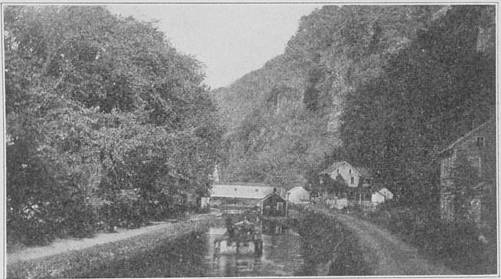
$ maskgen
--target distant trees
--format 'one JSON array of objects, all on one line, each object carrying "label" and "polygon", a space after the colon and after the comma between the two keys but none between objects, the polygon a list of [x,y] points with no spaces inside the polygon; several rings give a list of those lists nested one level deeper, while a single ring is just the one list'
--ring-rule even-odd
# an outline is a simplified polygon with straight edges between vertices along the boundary
[{"label": "distant trees", "polygon": [[179,53],[166,42],[164,35],[151,25],[128,18],[117,18],[101,7],[59,6],[10,6],[5,9],[5,39],[7,143],[7,179],[8,239],[17,238],[24,243],[41,242],[57,235],[71,235],[80,236],[92,233],[98,226],[139,225],[155,213],[170,214],[179,209],[176,204],[183,206],[183,194],[207,192],[209,174],[216,160],[218,144],[222,131],[218,124],[215,107],[210,100],[206,87],[202,85],[203,75],[197,61]]},{"label": "distant trees", "polygon": [[426,203],[433,200],[431,194],[438,184],[438,152],[449,143],[473,128],[473,122],[478,125],[492,116],[495,108],[495,63],[493,50],[487,51],[479,45],[486,32],[482,35],[478,30],[489,30],[489,23],[494,21],[492,6],[457,6],[447,11],[446,15],[434,22],[429,29],[418,32],[417,38],[406,48],[391,57],[380,76],[369,80],[347,97],[346,106],[342,117],[343,123],[341,130],[343,141],[348,153],[353,155],[353,160],[371,165],[379,175],[377,179],[397,191],[404,201],[413,204]]}]

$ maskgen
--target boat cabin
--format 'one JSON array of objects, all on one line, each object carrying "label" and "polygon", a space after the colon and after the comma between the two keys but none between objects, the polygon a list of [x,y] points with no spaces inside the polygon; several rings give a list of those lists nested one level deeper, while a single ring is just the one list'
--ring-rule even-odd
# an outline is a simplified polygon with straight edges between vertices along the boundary
[{"label": "boat cabin", "polygon": [[262,216],[279,217],[286,216],[287,214],[287,207],[286,200],[279,195],[275,190],[274,192],[264,197],[261,202],[261,212]]}]

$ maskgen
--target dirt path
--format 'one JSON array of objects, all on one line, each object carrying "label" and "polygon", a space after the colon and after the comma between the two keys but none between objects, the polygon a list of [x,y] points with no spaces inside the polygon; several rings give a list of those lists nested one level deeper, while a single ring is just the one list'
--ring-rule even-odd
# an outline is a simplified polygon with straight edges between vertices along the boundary
[{"label": "dirt path", "polygon": [[57,241],[48,246],[28,248],[7,254],[7,270],[5,274],[7,278],[26,278],[30,279],[41,278],[79,278],[95,269],[106,265],[112,262],[125,260],[136,255],[140,255],[164,243],[193,232],[205,229],[218,218],[212,214],[199,214],[178,222],[165,222],[137,229],[123,231],[116,233],[109,233],[99,234],[92,238],[82,239],[67,239]]},{"label": "dirt path", "polygon": [[[99,233],[89,238],[75,239],[59,239],[46,246],[28,247],[11,253],[7,253],[7,265],[10,265],[20,261],[34,260],[41,258],[74,251],[81,250],[95,246],[118,241],[130,238],[147,233],[153,232],[171,227],[175,227],[178,221],[172,222],[166,221],[168,222],[156,222],[155,224],[135,229],[121,229],[115,233]],[[205,215],[194,215],[187,219],[179,221],[180,222],[195,221]]]},{"label": "dirt path", "polygon": [[361,247],[364,253],[364,257],[369,264],[373,267],[374,275],[450,275],[456,274],[442,264],[429,262],[418,253],[417,249],[404,242],[386,230],[382,229],[371,223],[352,216],[331,211],[327,209],[316,207],[309,207],[309,209],[326,214],[334,218],[356,234],[360,240]]}]

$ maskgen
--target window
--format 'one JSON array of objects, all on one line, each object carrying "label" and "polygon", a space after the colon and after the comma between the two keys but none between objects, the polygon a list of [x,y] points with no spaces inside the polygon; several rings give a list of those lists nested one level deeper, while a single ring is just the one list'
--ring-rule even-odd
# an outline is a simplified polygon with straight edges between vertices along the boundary
[{"label": "window", "polygon": [[354,177],[351,177],[351,184],[354,184]]},{"label": "window", "polygon": [[485,138],[483,137],[477,137],[476,139],[476,143],[478,147],[483,147],[485,144]]},{"label": "window", "polygon": [[482,160],[480,156],[478,158],[478,173],[479,177],[482,177]]},{"label": "window", "polygon": [[351,169],[349,169],[349,173],[351,174]]},{"label": "window", "polygon": [[277,211],[281,211],[283,207],[283,203],[281,202],[277,202],[276,207],[276,209]]},{"label": "window", "polygon": [[260,191],[256,188],[255,191],[256,192]]},{"label": "window", "polygon": [[480,156],[478,156],[471,158],[470,161],[473,167],[478,171],[478,174],[481,178],[482,174],[482,161]]}]

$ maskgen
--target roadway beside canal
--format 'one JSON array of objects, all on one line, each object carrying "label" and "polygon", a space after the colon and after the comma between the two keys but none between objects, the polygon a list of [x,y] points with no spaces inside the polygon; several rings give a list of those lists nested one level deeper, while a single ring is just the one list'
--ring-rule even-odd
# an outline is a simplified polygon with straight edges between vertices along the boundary
[{"label": "roadway beside canal", "polygon": [[343,214],[337,211],[328,209],[318,206],[309,205],[304,207],[304,210],[328,216],[332,218],[354,233],[359,242],[366,264],[372,267],[372,273],[375,275],[451,275],[456,274],[441,263],[431,262],[419,254],[418,250],[400,239],[386,230],[381,228],[376,225],[351,215]]}]

